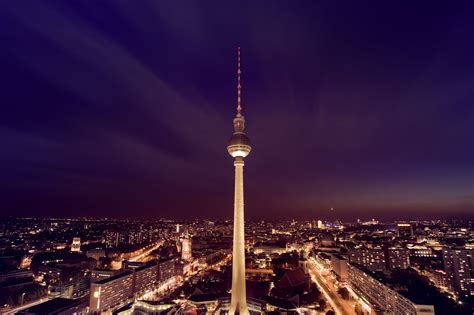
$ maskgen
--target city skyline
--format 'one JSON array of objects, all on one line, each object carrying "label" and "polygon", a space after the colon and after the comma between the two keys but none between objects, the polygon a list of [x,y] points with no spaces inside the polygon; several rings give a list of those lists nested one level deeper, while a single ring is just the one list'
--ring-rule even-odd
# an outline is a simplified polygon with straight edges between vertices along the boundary
[{"label": "city skyline", "polygon": [[207,218],[231,219],[232,177],[228,171],[228,158],[222,148],[226,143],[235,92],[234,62],[232,58],[235,47],[241,45],[246,57],[245,105],[255,124],[248,126],[256,149],[245,172],[253,179],[246,184],[246,219],[332,219],[351,220],[375,218],[379,220],[457,218],[472,219],[474,214],[474,113],[471,86],[474,79],[473,4],[465,0],[448,6],[440,4],[318,4],[307,1],[294,6],[285,3],[220,5],[214,2],[184,6],[176,3],[160,4],[145,1],[141,7],[128,3],[105,2],[92,10],[90,4],[47,1],[43,3],[2,3],[0,12],[1,46],[3,99],[0,120],[0,169],[3,179],[0,187],[2,216],[59,216]]}]

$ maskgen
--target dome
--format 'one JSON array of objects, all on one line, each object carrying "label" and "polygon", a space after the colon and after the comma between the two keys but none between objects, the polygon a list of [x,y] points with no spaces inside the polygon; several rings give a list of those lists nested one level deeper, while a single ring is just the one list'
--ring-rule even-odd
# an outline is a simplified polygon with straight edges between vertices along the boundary
[{"label": "dome", "polygon": [[250,153],[251,149],[250,141],[248,137],[243,133],[234,133],[230,139],[227,148],[228,151],[231,156],[236,157],[238,156],[243,157],[247,156]]},{"label": "dome", "polygon": [[229,141],[228,146],[236,145],[240,145],[251,146],[249,138],[243,133],[234,133],[231,137]]}]

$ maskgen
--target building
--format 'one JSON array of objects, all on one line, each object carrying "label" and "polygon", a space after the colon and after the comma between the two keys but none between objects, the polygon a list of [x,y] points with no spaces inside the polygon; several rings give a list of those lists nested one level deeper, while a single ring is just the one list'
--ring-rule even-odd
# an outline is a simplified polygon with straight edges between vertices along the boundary
[{"label": "building", "polygon": [[71,251],[72,252],[80,252],[81,245],[81,241],[80,237],[74,237],[72,242]]},{"label": "building", "polygon": [[474,296],[474,249],[458,248],[445,248],[442,252],[448,288],[459,296],[464,297]]},{"label": "building", "polygon": [[434,305],[422,305],[416,304],[381,282],[377,280],[367,273],[352,265],[348,265],[348,278],[351,289],[364,300],[370,303],[375,309],[376,313],[416,315],[434,315]]},{"label": "building", "polygon": [[399,237],[406,238],[412,238],[413,236],[413,228],[411,224],[409,223],[398,223],[397,226],[397,233]]},{"label": "building", "polygon": [[115,311],[114,314],[120,315],[141,314],[152,314],[156,315],[163,314],[179,314],[180,306],[175,304],[159,302],[149,301],[144,301],[138,300],[123,307]]},{"label": "building", "polygon": [[175,276],[176,272],[175,273],[176,265],[176,260],[174,259],[169,259],[161,262],[160,261],[158,273],[160,282],[164,282],[170,279]]},{"label": "building", "polygon": [[89,306],[91,314],[96,314],[112,310],[120,306],[130,300],[134,297],[134,274],[132,270],[128,270],[114,276],[91,283],[90,294],[90,301]]},{"label": "building", "polygon": [[331,257],[331,267],[332,271],[336,274],[337,278],[340,282],[346,282],[348,278],[348,264],[347,259],[340,255],[336,254],[332,254]]},{"label": "building", "polygon": [[356,264],[364,267],[370,270],[376,271],[377,270],[383,270],[386,268],[385,251],[381,248],[357,248],[348,250],[348,256],[350,264]]},{"label": "building", "polygon": [[106,257],[106,253],[104,249],[89,249],[91,250],[87,250],[86,255],[87,257],[92,258],[96,260],[98,260],[103,257]]},{"label": "building", "polygon": [[331,233],[327,232],[328,233],[323,233],[320,238],[320,245],[323,247],[332,247],[335,245],[335,241],[334,237]]},{"label": "building", "polygon": [[410,267],[410,251],[407,249],[399,247],[390,247],[385,250],[386,257],[385,257],[387,264],[387,268],[390,269],[406,269]]},{"label": "building", "polygon": [[317,223],[317,228],[319,229],[323,229],[324,227],[323,222],[320,220],[318,220]]},{"label": "building", "polygon": [[241,112],[242,111],[241,102],[241,84],[240,77],[241,73],[240,64],[240,46],[238,49],[237,72],[237,114],[233,121],[234,132],[227,146],[228,153],[234,158],[235,174],[234,216],[233,247],[232,280],[231,303],[230,302],[229,314],[249,314],[246,298],[245,267],[245,251],[244,228],[244,187],[243,176],[244,158],[251,152],[251,147],[249,139],[244,132],[245,128],[245,119]]},{"label": "building", "polygon": [[416,245],[414,246],[410,246],[409,248],[410,252],[410,256],[417,257],[434,257],[432,248],[425,246]]},{"label": "building", "polygon": [[111,277],[116,275],[122,272],[121,270],[115,270],[105,269],[93,268],[91,272],[91,281],[97,281]]},{"label": "building", "polygon": [[48,292],[48,298],[54,298],[58,297],[70,299],[78,299],[84,297],[89,294],[91,280],[89,277],[85,277],[79,279],[62,284],[54,285],[50,285]]},{"label": "building", "polygon": [[33,278],[33,272],[30,270],[20,270],[16,269],[16,270],[7,271],[7,272],[0,273],[0,283],[7,282],[15,279],[24,278]]},{"label": "building", "polygon": [[[155,260],[148,263],[125,262],[126,271],[122,270],[115,274],[114,271],[94,270],[93,275],[94,281],[91,285],[91,289],[90,306],[91,312],[102,312],[114,309],[121,306],[134,296],[139,295],[152,288],[158,284],[158,273],[159,265]],[[102,278],[108,274],[112,274],[111,276]],[[96,279],[101,278],[100,280]]]},{"label": "building", "polygon": [[105,235],[105,242],[107,247],[110,248],[118,247],[118,246],[126,243],[126,241],[127,237],[123,231],[115,230],[108,230]]},{"label": "building", "polygon": [[181,241],[181,259],[188,262],[192,260],[192,243],[191,239],[187,238],[186,238]]},{"label": "building", "polygon": [[30,315],[46,314],[53,315],[59,315],[82,314],[86,314],[87,300],[81,299],[75,299],[77,300],[62,298],[55,298],[28,308],[15,314]]},{"label": "building", "polygon": [[143,293],[148,289],[154,286],[158,283],[158,262],[150,262],[134,269],[134,293],[139,294]]},{"label": "building", "polygon": [[447,281],[446,272],[442,270],[425,270],[423,273],[434,285],[442,289],[447,289],[449,285]]}]

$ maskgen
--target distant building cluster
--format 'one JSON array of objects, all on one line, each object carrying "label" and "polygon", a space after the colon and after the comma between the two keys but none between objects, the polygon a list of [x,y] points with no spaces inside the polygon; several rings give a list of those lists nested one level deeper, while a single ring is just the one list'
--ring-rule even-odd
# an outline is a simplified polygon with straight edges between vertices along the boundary
[{"label": "distant building cluster", "polygon": [[[0,231],[0,297],[3,313],[42,298],[42,302],[25,310],[29,313],[75,312],[128,314],[132,312],[163,314],[170,312],[214,312],[219,309],[225,312],[230,306],[232,222],[203,220],[190,222],[167,220],[149,221],[81,219],[20,219],[3,222]],[[330,297],[338,299],[341,306],[348,305],[359,314],[377,313],[404,314],[473,314],[467,310],[474,295],[473,283],[474,231],[469,222],[419,221],[384,223],[372,220],[349,223],[316,220],[307,221],[294,220],[278,222],[262,221],[246,222],[245,238],[246,258],[247,303],[250,311],[262,314],[273,312],[326,312],[333,309],[322,289],[328,290]]]}]

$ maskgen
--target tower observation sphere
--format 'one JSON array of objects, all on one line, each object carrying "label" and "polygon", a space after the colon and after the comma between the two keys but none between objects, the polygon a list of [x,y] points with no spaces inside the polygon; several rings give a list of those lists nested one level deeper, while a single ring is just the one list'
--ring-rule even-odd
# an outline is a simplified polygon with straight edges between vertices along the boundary
[{"label": "tower observation sphere", "polygon": [[[235,158],[238,157],[244,158],[250,153],[251,149],[250,141],[246,134],[242,131],[237,131],[234,127],[234,133],[231,137],[228,144],[227,149],[230,155]],[[241,120],[243,125],[245,121],[243,115],[239,118],[235,118],[234,121],[237,119]]]}]

